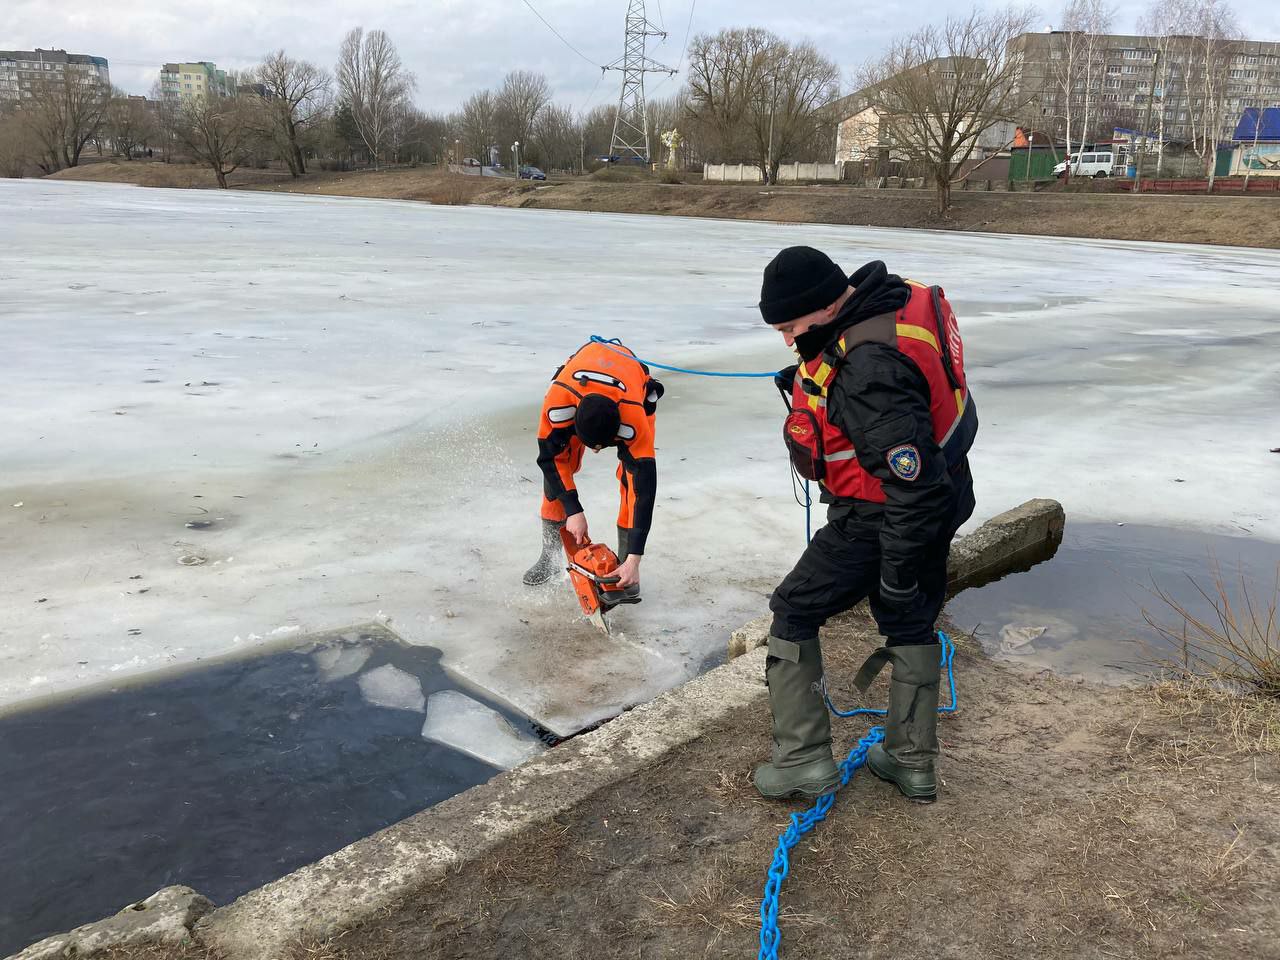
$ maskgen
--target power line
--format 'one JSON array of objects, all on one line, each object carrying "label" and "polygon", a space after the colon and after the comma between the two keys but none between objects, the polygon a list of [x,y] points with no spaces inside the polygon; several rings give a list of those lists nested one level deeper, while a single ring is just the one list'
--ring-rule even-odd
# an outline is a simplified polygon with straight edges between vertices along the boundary
[{"label": "power line", "polygon": [[599,65],[593,61],[570,43],[546,18],[542,16],[529,0],[521,0],[551,31],[554,34],[572,51],[585,61],[589,63],[594,67],[599,67]]},{"label": "power line", "polygon": [[577,112],[584,115],[587,108],[594,98],[606,73],[602,70],[592,91]]},{"label": "power line", "polygon": [[660,21],[659,25],[661,29],[665,29],[665,23],[662,9],[661,4],[661,0],[657,0],[657,4],[659,12]]},{"label": "power line", "polygon": [[[690,11],[686,28],[686,32],[682,48],[682,52],[680,58],[677,62],[677,69],[683,69],[684,65],[685,55],[687,51],[688,42],[691,32],[691,27],[697,0],[692,0]],[[672,78],[675,74],[670,74],[658,82],[654,87],[655,91]]]},{"label": "power line", "polygon": [[685,36],[679,63],[683,66],[691,30],[691,26],[694,15],[697,0],[692,0],[691,5],[690,12],[687,23]]}]

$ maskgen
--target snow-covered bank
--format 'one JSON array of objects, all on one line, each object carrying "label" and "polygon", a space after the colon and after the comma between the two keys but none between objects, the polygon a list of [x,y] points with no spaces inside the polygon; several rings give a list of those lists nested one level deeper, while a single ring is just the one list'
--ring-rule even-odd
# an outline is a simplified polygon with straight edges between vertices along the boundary
[{"label": "snow-covered bank", "polygon": [[[671,374],[659,418],[660,508],[643,573],[646,601],[615,616],[621,637],[609,642],[575,620],[568,590],[525,591],[518,579],[538,547],[532,433],[543,386],[557,364],[592,332],[622,336],[645,357],[687,365],[762,370],[788,362],[784,348],[755,312],[760,269],[780,246],[802,242],[825,248],[849,269],[878,256],[900,273],[944,285],[960,316],[983,427],[974,457],[980,520],[1035,495],[1061,499],[1070,518],[1113,519],[1280,539],[1280,514],[1274,506],[1280,437],[1280,312],[1274,294],[1280,254],[1265,251],[472,208],[281,195],[159,190],[68,183],[0,181],[7,236],[0,252],[0,311],[7,371],[0,381],[0,570],[9,600],[0,612],[0,703],[254,642],[285,626],[310,629],[384,617],[408,640],[440,647],[448,666],[555,728],[579,726],[677,682],[722,648],[729,630],[756,613],[803,543],[803,516],[793,501],[778,431],[782,404],[769,381],[706,380]],[[615,495],[611,464],[594,458],[581,478],[595,535],[612,532]]]}]

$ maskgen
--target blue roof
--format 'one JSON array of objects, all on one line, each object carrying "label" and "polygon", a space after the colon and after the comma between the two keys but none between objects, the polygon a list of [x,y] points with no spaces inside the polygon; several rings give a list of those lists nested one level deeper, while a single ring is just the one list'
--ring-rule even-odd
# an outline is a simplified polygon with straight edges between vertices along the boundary
[{"label": "blue roof", "polygon": [[1259,109],[1251,107],[1244,110],[1232,139],[1238,142],[1266,141],[1280,141],[1280,108],[1270,107],[1261,110],[1261,121],[1259,125]]}]

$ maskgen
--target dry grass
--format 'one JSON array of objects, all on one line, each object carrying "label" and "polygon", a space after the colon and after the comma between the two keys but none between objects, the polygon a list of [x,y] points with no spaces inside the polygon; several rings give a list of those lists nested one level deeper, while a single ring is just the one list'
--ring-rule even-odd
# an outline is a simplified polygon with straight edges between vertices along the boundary
[{"label": "dry grass", "polygon": [[[655,908],[652,918],[657,924],[684,928],[704,926],[714,933],[704,949],[708,955],[731,929],[752,929],[759,925],[760,900],[746,895],[728,881],[726,861],[718,859],[708,874],[700,883],[679,891],[677,897],[658,883],[655,896],[642,892],[641,897]],[[798,926],[813,925],[819,922],[811,916],[792,913],[786,917],[787,922]]]},{"label": "dry grass", "polygon": [[1149,688],[1151,697],[1160,710],[1175,721],[1178,736],[1166,738],[1159,746],[1159,754],[1168,763],[1181,767],[1203,757],[1229,755],[1253,756],[1280,752],[1280,701],[1227,688],[1210,677],[1179,676],[1156,683]]},{"label": "dry grass", "polygon": [[1176,621],[1171,625],[1144,609],[1144,619],[1178,652],[1175,657],[1155,657],[1155,663],[1171,676],[1185,681],[1204,676],[1213,678],[1228,689],[1280,700],[1280,566],[1268,599],[1261,599],[1244,574],[1240,574],[1236,591],[1215,562],[1211,588],[1205,588],[1193,578],[1188,578],[1196,592],[1206,601],[1213,614],[1203,618],[1156,584],[1153,591]]}]

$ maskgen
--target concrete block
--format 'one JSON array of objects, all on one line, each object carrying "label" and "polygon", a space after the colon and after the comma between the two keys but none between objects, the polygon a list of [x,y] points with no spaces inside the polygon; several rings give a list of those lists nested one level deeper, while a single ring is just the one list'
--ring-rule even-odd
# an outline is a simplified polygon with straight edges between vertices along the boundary
[{"label": "concrete block", "polygon": [[113,917],[82,926],[70,932],[46,938],[15,955],[8,960],[59,960],[72,956],[84,960],[111,948],[142,944],[179,945],[190,939],[192,926],[215,907],[212,902],[192,889],[184,886],[170,886],[162,889],[146,899],[127,907]]},{"label": "concrete block", "polygon": [[1015,572],[1023,571],[1053,556],[1061,542],[1065,523],[1065,513],[1061,504],[1051,499],[1033,499],[988,520],[976,530],[953,543],[948,565],[949,591],[953,595],[961,590],[979,586]]}]

